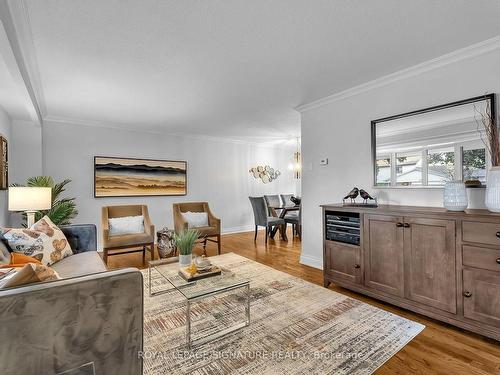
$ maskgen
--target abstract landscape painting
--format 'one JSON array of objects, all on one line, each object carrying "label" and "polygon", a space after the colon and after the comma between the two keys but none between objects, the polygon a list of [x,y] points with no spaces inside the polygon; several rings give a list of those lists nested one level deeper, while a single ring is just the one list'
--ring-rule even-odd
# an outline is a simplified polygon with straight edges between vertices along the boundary
[{"label": "abstract landscape painting", "polygon": [[94,159],[94,173],[95,177],[94,186],[94,197],[101,197],[144,196],[167,195],[185,195],[187,192],[187,163],[184,161],[175,161],[121,158],[95,156]]}]

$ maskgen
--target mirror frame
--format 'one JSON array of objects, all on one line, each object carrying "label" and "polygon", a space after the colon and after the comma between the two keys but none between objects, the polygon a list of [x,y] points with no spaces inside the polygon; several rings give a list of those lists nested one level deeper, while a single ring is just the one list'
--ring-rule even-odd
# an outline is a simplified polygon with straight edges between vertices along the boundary
[{"label": "mirror frame", "polygon": [[496,102],[495,93],[491,93],[467,99],[430,107],[387,117],[377,119],[371,121],[371,136],[372,158],[372,184],[375,189],[416,189],[428,188],[432,189],[439,188],[443,188],[443,186],[376,186],[376,127],[378,123],[409,117],[426,113],[441,110],[458,106],[486,100],[490,100],[490,106],[491,116],[494,122],[494,126],[498,128],[496,110]]}]

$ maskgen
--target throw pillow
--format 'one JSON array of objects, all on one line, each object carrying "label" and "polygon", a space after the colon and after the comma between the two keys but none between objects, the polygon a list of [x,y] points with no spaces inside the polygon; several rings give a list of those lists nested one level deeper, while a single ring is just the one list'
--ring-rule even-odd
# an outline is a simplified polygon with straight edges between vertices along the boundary
[{"label": "throw pillow", "polygon": [[113,218],[108,219],[109,229],[109,236],[125,235],[130,234],[144,233],[144,218],[141,214],[137,216],[132,216]]},{"label": "throw pillow", "polygon": [[11,258],[11,253],[3,241],[0,240],[0,264],[10,264]]},{"label": "throw pillow", "polygon": [[9,264],[0,264],[0,268],[19,267],[23,267],[24,265],[29,263],[42,264],[39,260],[33,257],[27,256],[23,254],[14,252],[9,255],[11,255],[10,262]]},{"label": "throw pillow", "polygon": [[45,216],[28,229],[20,228],[2,228],[2,233],[7,240],[13,251],[19,253],[36,258],[45,265],[51,265],[59,261],[64,258],[73,254],[70,246],[63,232],[46,216]]},{"label": "throw pillow", "polygon": [[209,226],[208,217],[208,213],[204,212],[195,212],[187,211],[189,212],[181,213],[183,218],[188,224],[188,228],[197,228]]},{"label": "throw pillow", "polygon": [[6,288],[24,285],[39,282],[55,280],[61,279],[60,278],[56,271],[47,266],[39,264],[29,263],[22,268],[11,278],[1,287]]}]

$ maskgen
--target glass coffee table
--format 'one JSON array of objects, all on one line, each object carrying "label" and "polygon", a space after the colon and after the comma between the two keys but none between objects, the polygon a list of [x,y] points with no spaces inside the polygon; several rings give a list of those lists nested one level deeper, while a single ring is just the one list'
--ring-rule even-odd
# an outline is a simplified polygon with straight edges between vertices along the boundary
[{"label": "glass coffee table", "polygon": [[[149,287],[149,296],[155,296],[175,291],[179,292],[186,299],[186,343],[188,348],[201,345],[219,338],[248,326],[250,323],[250,284],[249,280],[240,278],[232,272],[222,269],[223,274],[189,282],[182,278],[178,273],[179,269],[179,265],[176,258],[167,258],[165,259],[155,260],[149,261],[148,275]],[[203,299],[238,289],[244,289],[245,295],[245,320],[241,322],[192,341],[191,322],[191,305]],[[171,287],[159,291],[153,292],[151,287],[152,283],[152,272],[157,272]]]}]

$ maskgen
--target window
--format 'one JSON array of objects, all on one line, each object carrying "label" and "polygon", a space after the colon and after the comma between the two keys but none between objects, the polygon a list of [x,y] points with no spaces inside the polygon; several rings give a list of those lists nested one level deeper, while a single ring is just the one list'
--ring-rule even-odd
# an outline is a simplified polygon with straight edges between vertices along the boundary
[{"label": "window", "polygon": [[396,153],[395,157],[396,159],[396,185],[401,186],[422,186],[422,154],[421,150],[416,152],[412,152]]},{"label": "window", "polygon": [[486,183],[486,153],[484,148],[473,148],[463,147],[462,157],[463,177],[464,181],[480,181],[482,185]]},{"label": "window", "polygon": [[390,156],[378,156],[376,162],[376,186],[390,186],[391,178],[391,161]]},{"label": "window", "polygon": [[447,181],[451,181],[455,179],[455,150],[453,146],[441,149],[433,149],[427,151],[427,185],[432,186],[443,186]]},{"label": "window", "polygon": [[478,181],[484,186],[486,182],[487,169],[490,162],[484,146],[481,141],[465,141],[441,146],[425,147],[410,151],[405,150],[387,151],[377,156],[376,163],[376,186],[443,186],[447,181],[458,180],[469,181],[471,185],[478,185]]}]

